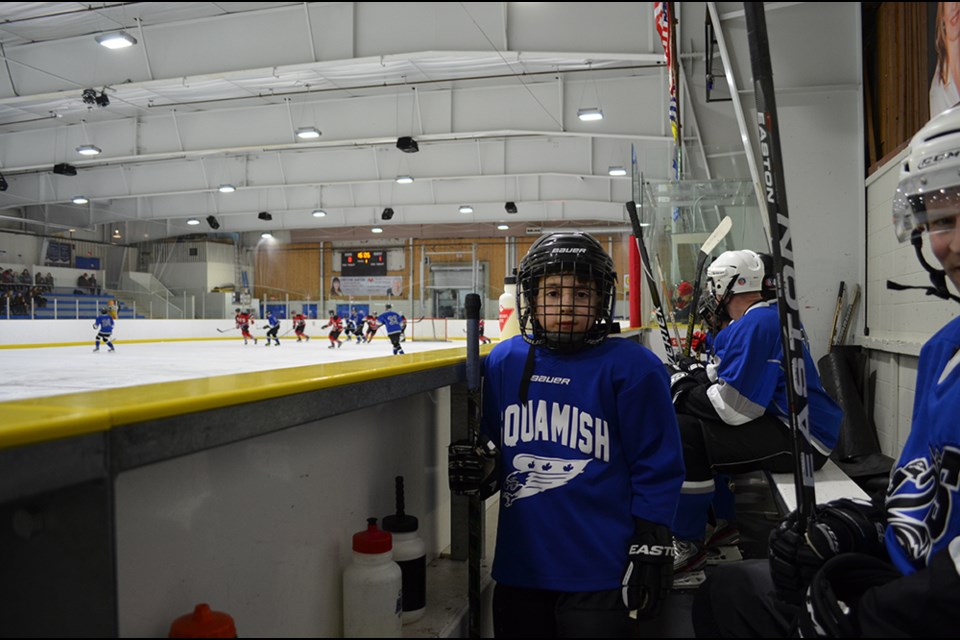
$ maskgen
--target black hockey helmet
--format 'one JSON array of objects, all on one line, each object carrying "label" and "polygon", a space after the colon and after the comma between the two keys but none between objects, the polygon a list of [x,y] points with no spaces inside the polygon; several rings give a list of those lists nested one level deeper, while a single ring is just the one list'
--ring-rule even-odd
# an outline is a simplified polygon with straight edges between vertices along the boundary
[{"label": "black hockey helmet", "polygon": [[104,307],[100,309],[100,313],[102,314],[106,314],[108,313],[108,309],[105,307]]},{"label": "black hockey helmet", "polygon": [[235,313],[240,313],[241,311],[241,309],[240,308],[236,308],[235,311]]},{"label": "black hockey helmet", "polygon": [[390,310],[392,309],[392,305],[390,304],[386,304],[385,307],[386,310]]},{"label": "black hockey helmet", "polygon": [[[517,301],[518,320],[521,334],[528,344],[563,350],[575,350],[587,345],[596,345],[603,341],[610,332],[614,316],[617,276],[613,261],[595,238],[585,232],[561,232],[545,235],[536,240],[519,264],[516,276],[518,290]],[[589,311],[594,317],[593,325],[584,332],[548,332],[535,317],[537,295],[543,278],[555,274],[574,274],[578,281],[594,283],[597,296],[597,307]]]}]

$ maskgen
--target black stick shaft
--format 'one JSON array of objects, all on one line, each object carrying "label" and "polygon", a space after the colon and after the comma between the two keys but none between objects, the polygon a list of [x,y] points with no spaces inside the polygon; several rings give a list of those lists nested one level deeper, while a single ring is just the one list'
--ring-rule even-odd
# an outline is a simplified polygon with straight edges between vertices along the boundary
[{"label": "black stick shaft", "polygon": [[[483,532],[484,502],[477,496],[471,496],[469,500],[468,513],[468,603],[469,607],[468,622],[468,635],[472,638],[479,638],[482,618],[481,613],[481,560],[483,549]],[[465,312],[467,323],[467,337],[466,378],[468,394],[468,438],[475,445],[478,441],[480,429],[480,379],[479,316],[481,303],[479,294],[471,293],[465,297]]]},{"label": "black stick shaft", "polygon": [[757,109],[757,120],[760,152],[762,160],[762,187],[767,208],[777,282],[777,296],[783,348],[790,421],[794,436],[795,473],[798,510],[798,528],[803,531],[815,505],[812,452],[806,384],[803,337],[801,328],[792,243],[786,197],[784,172],[764,8],[763,2],[744,2],[744,6]]},{"label": "black stick shaft", "polygon": [[677,362],[676,352],[671,341],[662,306],[657,283],[653,276],[649,259],[645,245],[636,205],[633,201],[625,203],[630,218],[633,231],[640,255],[643,270],[647,284],[668,359],[673,363]]}]

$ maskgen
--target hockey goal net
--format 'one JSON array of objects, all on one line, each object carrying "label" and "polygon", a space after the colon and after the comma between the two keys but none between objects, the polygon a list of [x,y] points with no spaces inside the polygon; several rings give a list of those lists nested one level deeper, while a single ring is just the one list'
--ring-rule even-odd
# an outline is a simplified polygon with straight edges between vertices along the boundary
[{"label": "hockey goal net", "polygon": [[448,330],[447,318],[433,318],[426,317],[407,321],[407,333],[409,338],[413,341],[442,341],[444,342],[448,340]]}]

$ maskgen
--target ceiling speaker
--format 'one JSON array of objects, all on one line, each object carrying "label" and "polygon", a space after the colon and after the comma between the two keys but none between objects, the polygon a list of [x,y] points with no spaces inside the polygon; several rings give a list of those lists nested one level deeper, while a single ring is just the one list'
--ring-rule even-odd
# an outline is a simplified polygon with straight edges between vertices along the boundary
[{"label": "ceiling speaker", "polygon": [[411,137],[400,137],[397,141],[397,148],[406,153],[415,153],[419,151],[418,143]]}]

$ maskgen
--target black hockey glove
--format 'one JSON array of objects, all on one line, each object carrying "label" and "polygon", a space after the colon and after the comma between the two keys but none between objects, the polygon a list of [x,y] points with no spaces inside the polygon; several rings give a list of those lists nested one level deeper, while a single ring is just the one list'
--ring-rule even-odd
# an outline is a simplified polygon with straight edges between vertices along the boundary
[{"label": "black hockey glove", "polygon": [[857,611],[861,597],[867,590],[887,583],[902,576],[890,562],[868,555],[857,553],[846,553],[832,558],[814,575],[797,618],[797,629],[801,637],[861,637],[863,633],[858,622]]},{"label": "black hockey glove", "polygon": [[701,385],[694,374],[684,370],[675,365],[667,364],[666,366],[668,375],[670,378],[670,388],[673,405],[677,407],[687,393],[692,389]]},{"label": "black hockey glove", "polygon": [[858,552],[880,557],[884,554],[883,531],[883,510],[864,500],[844,498],[816,506],[805,532],[797,531],[797,511],[792,511],[770,534],[770,562],[771,574],[778,593],[784,601],[797,605],[801,604],[808,586],[814,575],[826,561],[842,553]]},{"label": "black hockey glove", "polygon": [[693,357],[682,357],[676,365],[677,370],[688,373],[698,384],[710,384],[711,382],[706,371],[705,364],[698,359]]},{"label": "black hockey glove", "polygon": [[475,496],[485,499],[494,494],[499,488],[499,451],[495,443],[481,433],[477,443],[466,440],[460,440],[448,445],[448,474],[450,491],[456,495]]},{"label": "black hockey glove", "polygon": [[622,600],[627,609],[639,619],[655,616],[659,611],[664,600],[672,587],[674,551],[671,533],[667,527],[635,517],[635,532],[629,542],[626,567],[622,579]]}]

